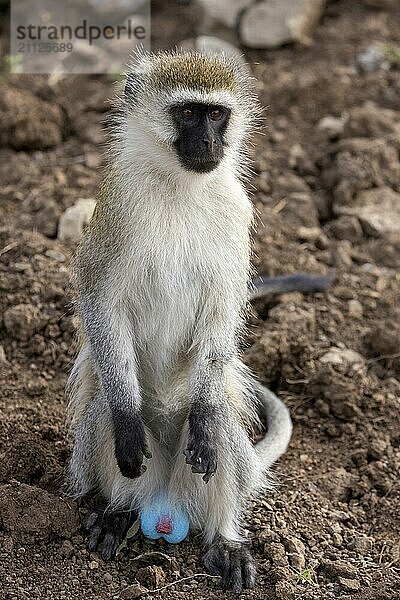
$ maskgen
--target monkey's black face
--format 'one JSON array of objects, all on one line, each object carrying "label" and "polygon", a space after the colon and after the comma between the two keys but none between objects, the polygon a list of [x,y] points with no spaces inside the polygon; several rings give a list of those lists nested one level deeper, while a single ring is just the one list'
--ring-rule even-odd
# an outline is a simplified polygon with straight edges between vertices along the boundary
[{"label": "monkey's black face", "polygon": [[209,172],[216,168],[222,159],[224,152],[224,145],[223,136],[228,124],[230,115],[230,109],[219,105],[212,105],[197,103],[188,103],[171,106],[171,112],[178,134],[175,146],[180,162],[186,169],[202,173]]}]

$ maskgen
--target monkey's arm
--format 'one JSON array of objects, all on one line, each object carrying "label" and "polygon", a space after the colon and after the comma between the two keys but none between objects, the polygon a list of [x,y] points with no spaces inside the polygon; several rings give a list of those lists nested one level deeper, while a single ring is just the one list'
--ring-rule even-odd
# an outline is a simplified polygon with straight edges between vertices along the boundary
[{"label": "monkey's arm", "polygon": [[142,465],[143,456],[151,457],[146,444],[144,428],[140,415],[140,393],[138,381],[133,339],[127,312],[127,307],[122,295],[123,281],[113,281],[111,273],[120,271],[114,268],[110,259],[104,257],[99,246],[94,253],[89,244],[82,245],[77,261],[77,286],[79,291],[78,304],[85,332],[89,342],[94,363],[98,373],[102,388],[109,405],[114,429],[116,458],[119,467],[123,476],[132,478],[141,475],[146,468]]},{"label": "monkey's arm", "polygon": [[188,446],[185,454],[187,463],[192,465],[192,472],[204,474],[203,478],[206,484],[215,472],[217,467],[217,437],[226,425],[227,421],[226,414],[228,407],[226,403],[224,391],[224,372],[226,364],[230,361],[236,351],[235,338],[238,310],[231,307],[229,301],[221,302],[219,295],[213,294],[204,305],[198,329],[198,333],[194,341],[195,355],[189,382],[189,435]]}]

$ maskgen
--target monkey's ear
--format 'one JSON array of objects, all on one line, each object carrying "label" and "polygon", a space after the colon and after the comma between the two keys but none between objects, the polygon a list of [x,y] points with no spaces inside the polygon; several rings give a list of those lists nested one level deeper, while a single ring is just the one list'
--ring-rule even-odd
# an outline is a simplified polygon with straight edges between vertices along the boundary
[{"label": "monkey's ear", "polygon": [[124,94],[125,100],[132,104],[136,102],[137,95],[141,87],[143,81],[143,77],[141,73],[135,72],[130,72],[127,76],[124,89]]}]

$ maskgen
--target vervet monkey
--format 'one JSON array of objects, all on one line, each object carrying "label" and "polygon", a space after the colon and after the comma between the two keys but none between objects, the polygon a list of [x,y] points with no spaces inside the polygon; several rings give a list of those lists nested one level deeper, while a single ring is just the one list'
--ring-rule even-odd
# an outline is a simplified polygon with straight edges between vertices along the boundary
[{"label": "vervet monkey", "polygon": [[[74,269],[78,312],[81,324],[82,344],[69,381],[70,409],[75,439],[69,475],[76,497],[97,491],[108,508],[96,511],[89,519],[89,549],[102,548],[103,557],[111,558],[133,518],[139,515],[144,533],[177,541],[186,535],[187,526],[201,531],[208,548],[204,561],[211,572],[221,574],[225,587],[237,591],[254,586],[255,565],[242,529],[245,499],[269,487],[268,468],[287,448],[292,428],[289,412],[280,400],[256,381],[240,359],[239,348],[249,296],[250,232],[254,213],[242,181],[247,165],[246,142],[260,111],[246,67],[232,57],[187,51],[140,55],[127,78],[124,92],[117,104],[118,117],[113,127],[110,162],[100,191],[95,213],[78,249]],[[259,414],[266,416],[269,433],[254,447],[250,434],[259,427]],[[274,291],[298,289],[299,281],[288,277]],[[260,293],[265,293],[269,281],[260,282]],[[302,281],[312,288],[312,278],[303,277]]]}]

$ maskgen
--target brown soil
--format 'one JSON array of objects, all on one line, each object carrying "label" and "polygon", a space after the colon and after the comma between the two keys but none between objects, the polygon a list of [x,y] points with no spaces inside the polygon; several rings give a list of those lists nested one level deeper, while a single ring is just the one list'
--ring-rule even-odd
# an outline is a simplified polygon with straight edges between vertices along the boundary
[{"label": "brown soil", "polygon": [[[255,264],[259,272],[273,274],[304,270],[321,273],[334,268],[338,278],[329,292],[308,297],[295,293],[253,306],[245,361],[287,402],[294,419],[294,436],[288,452],[275,467],[281,483],[274,493],[251,504],[248,525],[259,567],[256,590],[244,593],[248,598],[393,600],[400,597],[399,429],[400,363],[399,287],[400,243],[398,231],[382,231],[352,210],[364,192],[378,189],[378,194],[400,193],[400,72],[395,67],[360,76],[353,67],[355,56],[376,41],[400,45],[400,8],[395,2],[347,1],[330,2],[310,48],[289,47],[274,51],[247,54],[260,81],[260,98],[267,107],[265,136],[258,138],[253,200],[260,216],[255,237]],[[0,116],[0,221],[0,388],[0,597],[6,599],[103,599],[135,597],[137,581],[149,590],[172,584],[159,594],[166,598],[223,598],[218,581],[202,575],[200,542],[194,537],[175,547],[138,540],[109,564],[86,551],[81,521],[86,511],[60,497],[63,473],[70,449],[64,423],[65,413],[64,384],[76,351],[68,272],[71,248],[55,241],[58,216],[79,198],[94,197],[102,160],[102,122],[113,87],[107,77],[68,77],[54,82],[42,77],[11,77],[1,85]],[[171,4],[155,20],[156,45],[165,45],[177,27],[176,7]],[[349,117],[342,133],[332,139],[316,126],[322,117],[343,115]],[[184,21],[190,34],[191,18]],[[142,590],[144,599],[155,596]]]}]

